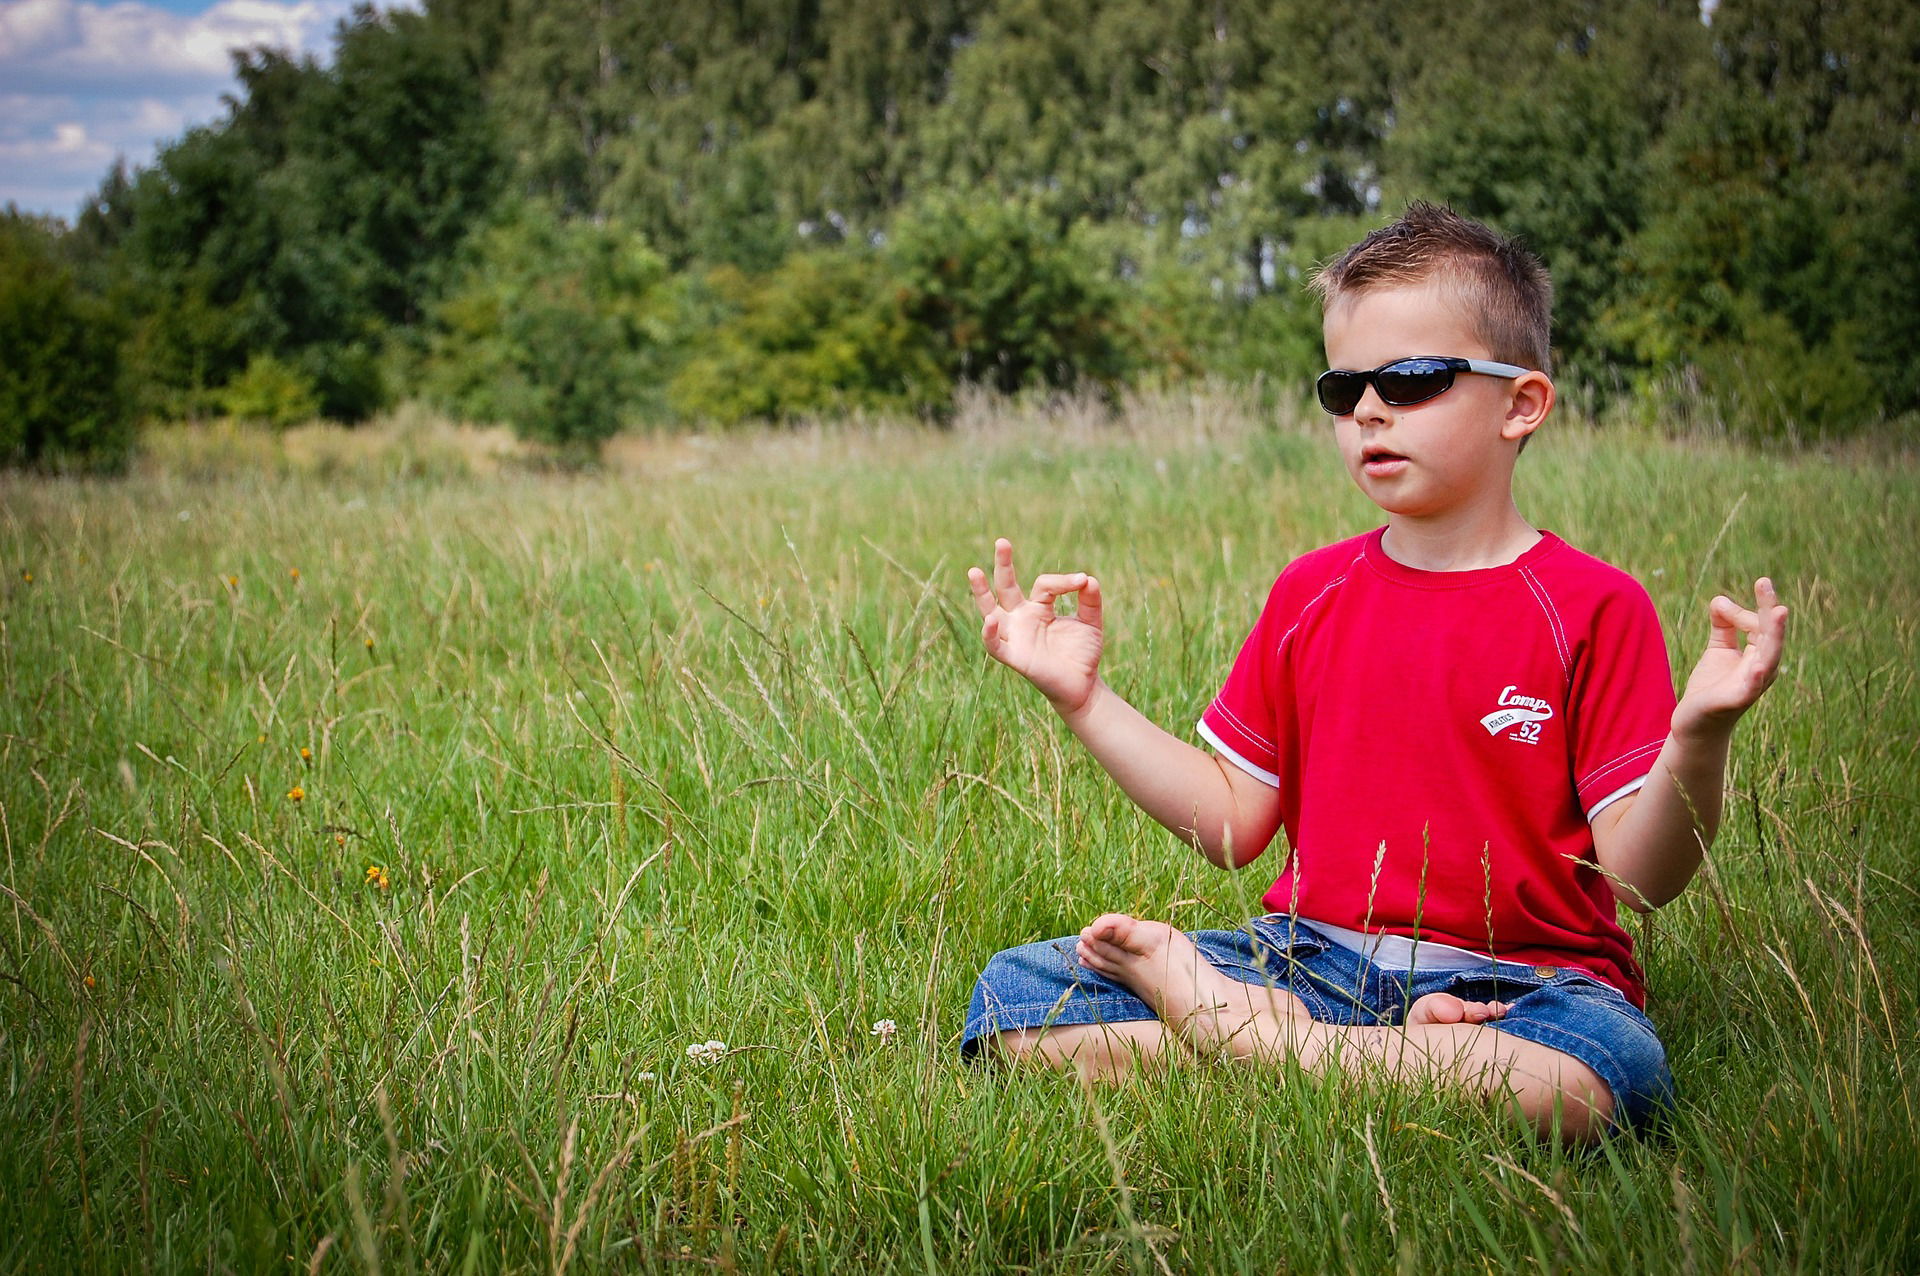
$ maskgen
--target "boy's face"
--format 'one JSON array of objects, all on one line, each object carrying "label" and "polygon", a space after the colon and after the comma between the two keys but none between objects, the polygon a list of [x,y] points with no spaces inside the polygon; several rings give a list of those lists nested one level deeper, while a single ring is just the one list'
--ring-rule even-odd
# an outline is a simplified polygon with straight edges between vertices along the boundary
[{"label": "boy's face", "polygon": [[[1452,386],[1433,399],[1410,406],[1389,406],[1370,384],[1351,413],[1336,418],[1336,436],[1347,470],[1362,491],[1387,513],[1413,519],[1443,518],[1511,508],[1511,473],[1520,440],[1535,428],[1551,403],[1551,383],[1539,372],[1517,380],[1474,373],[1459,373]],[[1337,300],[1324,318],[1324,342],[1330,368],[1363,371],[1403,358],[1422,355],[1490,359],[1494,356],[1474,333],[1458,290],[1443,281],[1367,292]]]}]

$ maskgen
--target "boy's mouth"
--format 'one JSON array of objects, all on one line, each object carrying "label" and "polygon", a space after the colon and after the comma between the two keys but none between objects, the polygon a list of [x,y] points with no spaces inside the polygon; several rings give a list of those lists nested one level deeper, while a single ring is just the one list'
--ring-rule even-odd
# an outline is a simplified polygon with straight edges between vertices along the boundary
[{"label": "boy's mouth", "polygon": [[1408,459],[1403,455],[1383,448],[1369,447],[1362,450],[1362,466],[1370,471],[1376,468],[1384,469]]}]

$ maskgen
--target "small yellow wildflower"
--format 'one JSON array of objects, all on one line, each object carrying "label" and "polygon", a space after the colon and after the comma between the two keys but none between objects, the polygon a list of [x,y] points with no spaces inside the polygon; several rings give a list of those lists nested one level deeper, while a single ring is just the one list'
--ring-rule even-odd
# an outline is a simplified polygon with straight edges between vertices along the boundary
[{"label": "small yellow wildflower", "polygon": [[388,874],[384,867],[376,865],[371,865],[366,869],[365,883],[376,887],[383,892],[389,890],[390,882]]},{"label": "small yellow wildflower", "polygon": [[299,751],[302,762],[310,762],[312,758],[312,753],[310,748],[306,746],[302,746]]},{"label": "small yellow wildflower", "polygon": [[91,989],[96,986],[95,978],[90,974],[83,977],[83,983],[86,988]]},{"label": "small yellow wildflower", "polygon": [[226,578],[226,583],[230,589],[237,589],[239,582],[239,577],[235,574],[229,574]]},{"label": "small yellow wildflower", "polygon": [[300,577],[300,570],[296,567],[289,568],[290,578],[297,581]]},{"label": "small yellow wildflower", "polygon": [[264,733],[260,733],[257,738],[257,743],[265,743],[267,740],[267,735]]},{"label": "small yellow wildflower", "polygon": [[345,844],[345,835],[342,833],[336,833],[336,843],[338,847],[344,848]]},{"label": "small yellow wildflower", "polygon": [[32,571],[23,569],[21,575],[23,582],[27,584],[33,583],[34,577]]},{"label": "small yellow wildflower", "polygon": [[373,638],[370,636],[364,639],[364,644],[367,651],[371,652],[374,648],[375,643]]},{"label": "small yellow wildflower", "polygon": [[299,785],[295,785],[287,792],[287,798],[296,803],[303,801],[306,795],[303,788]]}]

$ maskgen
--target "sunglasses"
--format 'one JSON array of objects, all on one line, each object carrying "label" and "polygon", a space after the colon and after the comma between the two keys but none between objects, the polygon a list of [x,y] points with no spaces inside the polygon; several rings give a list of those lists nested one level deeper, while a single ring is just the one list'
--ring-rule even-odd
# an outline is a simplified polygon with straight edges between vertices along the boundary
[{"label": "sunglasses", "polygon": [[1500,362],[1445,356],[1416,356],[1393,361],[1369,371],[1329,370],[1318,377],[1314,386],[1321,406],[1329,413],[1340,417],[1352,413],[1371,383],[1384,403],[1398,407],[1412,406],[1435,398],[1453,386],[1458,373],[1467,372],[1511,378],[1521,377],[1531,370]]}]

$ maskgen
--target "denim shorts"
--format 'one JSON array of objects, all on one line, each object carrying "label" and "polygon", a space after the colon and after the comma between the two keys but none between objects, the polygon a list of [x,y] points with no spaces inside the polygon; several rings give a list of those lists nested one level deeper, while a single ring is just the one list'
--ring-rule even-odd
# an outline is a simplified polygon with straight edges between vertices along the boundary
[{"label": "denim shorts", "polygon": [[[1374,1026],[1399,1024],[1413,1000],[1442,991],[1469,1001],[1506,1001],[1509,1012],[1488,1027],[1571,1055],[1593,1069],[1612,1089],[1615,1127],[1636,1127],[1675,1100],[1664,1049],[1649,1019],[1620,992],[1582,970],[1497,962],[1466,970],[1397,970],[1380,966],[1286,914],[1250,920],[1243,929],[1188,932],[1205,959],[1232,979],[1284,989],[1299,997],[1314,1020],[1343,1025]],[[961,1044],[963,1058],[978,1055],[981,1037],[1001,1030],[1156,1019],[1155,1011],[1124,987],[1078,964],[1074,936],[1003,950],[990,960],[975,986]]]}]

